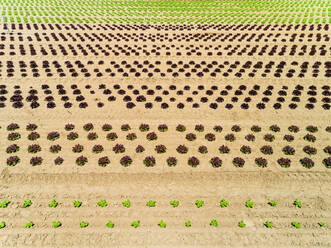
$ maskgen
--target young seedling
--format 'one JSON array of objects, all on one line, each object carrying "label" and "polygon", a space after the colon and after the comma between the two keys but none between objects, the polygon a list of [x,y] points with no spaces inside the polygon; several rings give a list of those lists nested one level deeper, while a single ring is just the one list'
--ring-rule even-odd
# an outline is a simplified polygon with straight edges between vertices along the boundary
[{"label": "young seedling", "polygon": [[32,205],[32,201],[28,199],[29,200],[25,200],[22,206],[24,208],[26,208]]},{"label": "young seedling", "polygon": [[5,208],[9,205],[10,201],[8,200],[4,200],[6,201],[0,202],[0,208]]},{"label": "young seedling", "polygon": [[7,224],[3,221],[1,221],[0,224],[0,229],[4,228],[6,225]]},{"label": "young seedling", "polygon": [[296,199],[293,203],[293,205],[298,207],[299,208],[303,207],[302,206],[302,203],[298,200]]},{"label": "young seedling", "polygon": [[82,202],[80,201],[75,200],[74,202],[73,200],[73,204],[75,208],[76,207],[79,208],[82,204]]},{"label": "young seedling", "polygon": [[239,223],[238,221],[238,226],[242,228],[246,226],[247,225],[243,222],[245,221],[240,221]]},{"label": "young seedling", "polygon": [[52,223],[53,227],[56,228],[60,227],[62,224],[60,221],[55,221],[53,222]]},{"label": "young seedling", "polygon": [[264,223],[265,227],[270,228],[272,227],[273,223],[271,221],[267,221]]},{"label": "young seedling", "polygon": [[247,200],[245,204],[246,207],[249,208],[253,208],[254,207],[254,203],[250,200]]},{"label": "young seedling", "polygon": [[57,207],[58,203],[57,201],[53,199],[50,203],[49,206],[50,207]]},{"label": "young seedling", "polygon": [[299,229],[301,227],[301,223],[299,222],[291,222],[291,225],[296,228]]},{"label": "young seedling", "polygon": [[197,207],[198,208],[202,207],[204,205],[204,201],[200,200],[196,200],[195,204]]},{"label": "young seedling", "polygon": [[229,204],[228,201],[227,201],[224,199],[223,198],[220,202],[220,206],[221,208],[228,207]]},{"label": "young seedling", "polygon": [[267,203],[271,206],[276,206],[278,203],[276,201],[272,201],[272,200]]},{"label": "young seedling", "polygon": [[82,221],[81,223],[80,221],[80,227],[83,228],[87,227],[89,224],[90,223],[86,222]]},{"label": "young seedling", "polygon": [[322,222],[318,222],[318,225],[321,227],[325,227],[326,225],[326,223]]},{"label": "young seedling", "polygon": [[146,206],[151,207],[155,207],[155,204],[156,202],[152,200],[149,200],[146,204]]},{"label": "young seedling", "polygon": [[107,200],[101,200],[96,204],[101,207],[106,207],[108,205],[106,201]]},{"label": "young seedling", "polygon": [[134,221],[131,223],[131,227],[132,226],[135,228],[139,227],[140,223],[140,220],[136,221]]},{"label": "young seedling", "polygon": [[170,204],[174,207],[178,207],[179,203],[179,201],[173,200],[171,202],[170,200]]},{"label": "young seedling", "polygon": [[114,228],[114,223],[111,221],[110,221],[106,223],[106,226],[109,228]]},{"label": "young seedling", "polygon": [[30,228],[35,225],[34,224],[32,221],[31,221],[27,223],[24,225],[24,228]]},{"label": "young seedling", "polygon": [[129,208],[131,205],[130,201],[128,200],[124,201],[123,200],[122,204],[124,207]]},{"label": "young seedling", "polygon": [[185,226],[187,227],[191,227],[191,222],[189,220],[185,222]]},{"label": "young seedling", "polygon": [[159,226],[162,228],[166,228],[166,223],[162,220],[158,223],[158,227]]},{"label": "young seedling", "polygon": [[211,219],[210,226],[212,226],[217,227],[218,225],[218,224],[217,220],[213,219],[212,221]]}]

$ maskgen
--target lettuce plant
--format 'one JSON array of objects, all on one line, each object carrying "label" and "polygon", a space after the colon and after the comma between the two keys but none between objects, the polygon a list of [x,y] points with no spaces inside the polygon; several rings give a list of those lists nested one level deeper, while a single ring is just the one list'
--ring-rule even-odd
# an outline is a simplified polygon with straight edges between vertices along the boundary
[{"label": "lettuce plant", "polygon": [[245,204],[246,207],[249,208],[253,208],[254,207],[254,203],[250,200],[247,200]]},{"label": "lettuce plant", "polygon": [[47,136],[47,139],[51,141],[53,141],[60,138],[60,134],[56,131],[52,131],[54,132],[50,132]]},{"label": "lettuce plant", "polygon": [[264,226],[268,228],[272,228],[273,223],[270,221],[266,221],[264,224]]},{"label": "lettuce plant", "polygon": [[106,224],[107,227],[110,228],[114,228],[115,225],[112,221],[108,221]]},{"label": "lettuce plant", "polygon": [[327,225],[323,222],[318,222],[318,225],[321,227],[325,227]]},{"label": "lettuce plant", "polygon": [[131,128],[129,124],[125,124],[121,125],[121,130],[123,131],[127,131],[131,130]]},{"label": "lettuce plant", "polygon": [[192,133],[190,133],[186,134],[186,137],[185,137],[188,141],[192,141],[196,140],[196,135]]},{"label": "lettuce plant", "polygon": [[296,133],[300,131],[299,127],[295,126],[296,125],[292,125],[288,127],[288,130],[291,132]]},{"label": "lettuce plant", "polygon": [[74,132],[71,132],[67,135],[67,139],[70,140],[75,140],[79,137],[78,133]]},{"label": "lettuce plant", "polygon": [[61,146],[59,145],[54,145],[50,146],[49,152],[50,151],[52,153],[57,153],[61,151]]},{"label": "lettuce plant", "polygon": [[293,203],[293,205],[299,208],[302,208],[302,203],[300,201],[296,199]]},{"label": "lettuce plant", "polygon": [[12,123],[7,126],[7,131],[13,131],[20,128],[18,124],[16,123]]},{"label": "lettuce plant", "polygon": [[139,227],[140,223],[140,220],[136,221],[133,221],[131,224],[131,226],[135,228]]},{"label": "lettuce plant", "polygon": [[202,145],[203,146],[199,146],[198,151],[199,153],[204,154],[208,153],[208,148],[206,146]]},{"label": "lettuce plant", "polygon": [[287,158],[279,158],[277,161],[280,166],[284,168],[289,168],[291,164],[291,160]]},{"label": "lettuce plant", "polygon": [[250,146],[243,145],[240,149],[241,152],[245,154],[250,154],[251,153],[251,149]]},{"label": "lettuce plant", "polygon": [[266,159],[261,157],[257,158],[255,158],[255,162],[258,166],[263,168],[267,167],[267,163],[268,163]]},{"label": "lettuce plant", "polygon": [[206,140],[211,142],[216,140],[216,136],[215,135],[211,133],[207,133],[205,136],[205,138]]},{"label": "lettuce plant", "polygon": [[81,223],[80,221],[80,227],[83,228],[87,227],[89,224],[90,223],[86,222],[82,221]]},{"label": "lettuce plant", "polygon": [[8,154],[18,152],[20,148],[19,147],[18,145],[14,144],[9,146],[8,146],[6,150],[6,151]]},{"label": "lettuce plant", "polygon": [[292,135],[284,135],[283,140],[287,141],[288,142],[292,142],[294,140],[294,136]]},{"label": "lettuce plant", "polygon": [[150,128],[148,124],[142,124],[139,126],[139,130],[142,132],[150,131],[149,130]]},{"label": "lettuce plant", "polygon": [[191,222],[189,220],[185,222],[185,226],[187,227],[191,227]]},{"label": "lettuce plant", "polygon": [[34,223],[31,221],[27,223],[24,225],[24,228],[30,228],[34,226]]},{"label": "lettuce plant", "polygon": [[264,140],[269,142],[273,142],[275,140],[275,136],[271,134],[265,134],[264,136]]},{"label": "lettuce plant", "polygon": [[22,207],[25,208],[26,208],[32,205],[32,201],[28,199],[24,201]]},{"label": "lettuce plant", "polygon": [[173,201],[170,201],[170,204],[174,207],[178,207],[179,205],[179,201],[175,200],[171,200]]},{"label": "lettuce plant", "polygon": [[143,146],[139,145],[136,147],[136,153],[141,153],[145,151],[145,148]]},{"label": "lettuce plant", "polygon": [[53,222],[52,223],[53,227],[56,228],[60,227],[62,224],[60,221],[55,221]]},{"label": "lettuce plant", "polygon": [[261,127],[257,126],[258,125],[254,125],[251,127],[251,131],[256,132],[260,132],[262,130]]},{"label": "lettuce plant", "polygon": [[0,202],[0,208],[7,208],[8,204],[9,206],[10,201],[9,200],[5,200],[2,202]]},{"label": "lettuce plant", "polygon": [[169,157],[168,156],[167,161],[168,166],[173,167],[177,165],[177,159],[174,157]]},{"label": "lettuce plant", "polygon": [[165,146],[161,144],[162,145],[157,145],[155,146],[155,150],[158,154],[165,153],[167,149],[166,146]]},{"label": "lettuce plant", "polygon": [[314,167],[314,161],[309,158],[305,157],[305,158],[300,159],[300,163],[301,163],[303,167],[310,169],[310,168]]},{"label": "lettuce plant", "polygon": [[74,201],[73,202],[74,207],[78,208],[81,207],[82,203],[81,201],[76,200]]},{"label": "lettuce plant", "polygon": [[124,153],[125,151],[125,147],[121,144],[117,144],[113,147],[113,151],[117,154],[120,153]]},{"label": "lettuce plant", "polygon": [[240,126],[236,125],[233,125],[231,129],[233,132],[240,132],[241,130]]},{"label": "lettuce plant", "polygon": [[94,129],[94,127],[92,123],[88,123],[84,125],[83,128],[85,131],[90,131]]},{"label": "lettuce plant", "polygon": [[186,131],[186,127],[184,125],[181,124],[177,125],[176,130],[176,131],[181,132],[185,132]]},{"label": "lettuce plant", "polygon": [[26,130],[29,131],[33,131],[37,129],[39,127],[35,124],[30,124],[32,123],[28,124],[27,123]]},{"label": "lettuce plant", "polygon": [[147,156],[143,161],[144,165],[147,167],[154,167],[156,162],[155,158],[152,156]]},{"label": "lettuce plant", "polygon": [[33,141],[38,139],[39,137],[40,139],[40,134],[36,132],[31,132],[28,136],[28,140],[29,140]]},{"label": "lettuce plant", "polygon": [[123,201],[122,204],[124,207],[128,208],[132,205],[131,204],[130,200],[125,200],[127,201]]},{"label": "lettuce plant", "polygon": [[110,162],[109,158],[106,156],[104,157],[102,157],[98,159],[98,165],[102,167],[103,167],[107,166]]},{"label": "lettuce plant", "polygon": [[20,161],[20,158],[17,156],[9,156],[11,157],[7,158],[7,165],[9,166],[13,166],[17,165]]},{"label": "lettuce plant", "polygon": [[150,200],[146,203],[146,206],[151,207],[155,207],[156,203],[156,201]]},{"label": "lettuce plant", "polygon": [[331,146],[327,146],[322,150],[329,155],[331,155]]},{"label": "lettuce plant", "polygon": [[235,141],[235,135],[231,133],[232,134],[228,134],[225,136],[225,140],[228,141],[232,142]]},{"label": "lettuce plant", "polygon": [[61,165],[63,163],[64,159],[62,157],[58,157],[54,159],[54,161],[55,165]]},{"label": "lettuce plant", "polygon": [[204,205],[204,201],[202,200],[196,200],[195,204],[197,208],[199,208],[203,206]]},{"label": "lettuce plant", "polygon": [[28,148],[28,152],[31,153],[36,153],[41,151],[41,147],[37,144],[31,144],[33,145],[29,145]]},{"label": "lettuce plant", "polygon": [[49,207],[53,207],[54,208],[58,206],[58,202],[54,199],[50,202]]},{"label": "lettuce plant", "polygon": [[291,225],[296,228],[299,229],[301,227],[301,223],[299,222],[291,222]]},{"label": "lettuce plant", "polygon": [[89,132],[91,133],[88,133],[87,138],[89,140],[96,140],[98,137],[97,133],[93,132]]},{"label": "lettuce plant", "polygon": [[158,227],[159,226],[162,228],[166,228],[166,223],[162,220],[158,223]]},{"label": "lettuce plant", "polygon": [[323,159],[322,163],[324,164],[326,168],[331,168],[331,157],[329,157],[324,159]]},{"label": "lettuce plant", "polygon": [[245,139],[248,141],[253,141],[251,142],[255,141],[255,136],[253,134],[249,134],[245,136]]},{"label": "lettuce plant", "polygon": [[109,124],[105,124],[102,126],[102,130],[104,131],[108,131],[112,130],[112,126]]},{"label": "lettuce plant", "polygon": [[272,201],[272,200],[267,203],[271,206],[276,206],[278,203],[276,201]]},{"label": "lettuce plant", "polygon": [[126,139],[132,141],[136,139],[137,139],[137,135],[134,133],[129,133],[126,137]]},{"label": "lettuce plant", "polygon": [[306,141],[311,142],[315,142],[316,141],[316,137],[315,136],[310,134],[307,134],[302,138]]},{"label": "lettuce plant", "polygon": [[70,124],[66,124],[64,128],[66,131],[72,131],[75,127],[75,125],[73,124],[68,123]]},{"label": "lettuce plant", "polygon": [[188,148],[184,145],[179,145],[176,149],[177,152],[181,154],[184,154],[188,152]]},{"label": "lettuce plant", "polygon": [[0,224],[0,229],[5,228],[6,227],[6,223],[3,221],[1,221]]},{"label": "lettuce plant", "polygon": [[7,138],[9,141],[13,141],[17,140],[21,138],[21,135],[20,134],[16,132],[13,132],[8,134]]},{"label": "lettuce plant", "polygon": [[238,226],[242,228],[246,226],[247,225],[243,222],[245,221],[240,221],[239,223],[238,221]]},{"label": "lettuce plant", "polygon": [[152,132],[148,133],[146,136],[147,140],[151,141],[156,140],[157,140],[158,137],[157,137],[156,133]]},{"label": "lettuce plant", "polygon": [[107,200],[101,200],[96,204],[101,207],[106,207],[108,205],[106,201]]},{"label": "lettuce plant", "polygon": [[240,157],[235,157],[232,161],[233,165],[236,167],[242,168],[244,166],[245,162],[245,160]]},{"label": "lettuce plant", "polygon": [[210,226],[212,226],[217,227],[218,225],[218,224],[217,220],[213,219],[212,221],[211,219]]},{"label": "lettuce plant", "polygon": [[200,124],[201,125],[195,125],[195,131],[199,132],[203,132],[204,130],[204,126]]},{"label": "lettuce plant", "polygon": [[218,157],[214,157],[209,160],[211,161],[209,161],[212,166],[212,167],[217,168],[221,167],[222,165],[222,160]]},{"label": "lettuce plant", "polygon": [[318,132],[318,127],[310,125],[306,127],[306,130],[309,132],[313,133]]},{"label": "lettuce plant", "polygon": [[229,204],[228,201],[224,200],[226,199],[221,199],[220,204],[220,206],[221,208],[228,207]]},{"label": "lettuce plant", "polygon": [[161,132],[165,132],[169,129],[168,128],[166,124],[161,124],[158,126],[158,130]]},{"label": "lettuce plant", "polygon": [[230,151],[229,147],[224,145],[221,145],[218,149],[221,154],[228,154]]},{"label": "lettuce plant", "polygon": [[223,129],[222,126],[218,125],[217,125],[213,127],[213,130],[216,132],[221,133]]},{"label": "lettuce plant", "polygon": [[189,157],[188,160],[188,165],[190,165],[192,167],[197,167],[200,163],[199,159],[193,156],[191,157]]},{"label": "lettuce plant", "polygon": [[273,125],[269,127],[270,130],[274,132],[280,132],[280,127],[276,125]]}]

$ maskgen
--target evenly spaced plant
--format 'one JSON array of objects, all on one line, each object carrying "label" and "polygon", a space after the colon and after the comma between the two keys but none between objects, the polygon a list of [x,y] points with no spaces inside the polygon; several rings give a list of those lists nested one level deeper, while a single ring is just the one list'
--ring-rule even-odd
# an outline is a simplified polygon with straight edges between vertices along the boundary
[{"label": "evenly spaced plant", "polygon": [[74,207],[78,208],[81,207],[82,203],[81,201],[76,200],[74,201],[73,202]]},{"label": "evenly spaced plant", "polygon": [[284,135],[283,140],[290,142],[292,142],[294,140],[294,136],[292,135]]},{"label": "evenly spaced plant", "polygon": [[12,123],[7,126],[7,131],[13,131],[20,128],[18,124],[16,123]]},{"label": "evenly spaced plant", "polygon": [[150,131],[149,130],[150,128],[148,124],[142,124],[139,126],[139,130],[142,132]]},{"label": "evenly spaced plant", "polygon": [[179,145],[176,149],[177,152],[181,154],[186,154],[188,152],[188,148],[184,145]]},{"label": "evenly spaced plant", "polygon": [[274,132],[280,132],[280,127],[276,125],[273,125],[269,127],[270,130]]},{"label": "evenly spaced plant", "polygon": [[42,157],[32,157],[30,160],[30,164],[33,166],[41,165],[43,160]]},{"label": "evenly spaced plant", "polygon": [[52,131],[54,132],[50,132],[47,136],[47,139],[51,141],[53,141],[60,138],[60,134],[56,131]]},{"label": "evenly spaced plant", "polygon": [[185,222],[185,226],[187,227],[191,227],[191,222],[189,220]]},{"label": "evenly spaced plant", "polygon": [[249,208],[253,208],[254,207],[254,203],[250,200],[247,200],[245,204],[246,207]]},{"label": "evenly spaced plant", "polygon": [[122,204],[124,207],[128,208],[132,205],[131,204],[130,200],[125,200],[127,201],[123,201]]},{"label": "evenly spaced plant", "polygon": [[0,229],[5,228],[6,227],[6,223],[3,221],[1,221],[0,224]]},{"label": "evenly spaced plant", "polygon": [[176,131],[182,132],[186,131],[186,127],[184,125],[180,124],[178,126],[177,124]]},{"label": "evenly spaced plant", "polygon": [[251,152],[251,148],[248,146],[245,145],[241,147],[240,150],[242,153],[246,154],[250,154]]},{"label": "evenly spaced plant", "polygon": [[158,227],[159,226],[162,228],[166,228],[166,223],[162,220],[158,223]]},{"label": "evenly spaced plant", "polygon": [[155,207],[156,203],[156,201],[150,200],[146,203],[146,206],[151,207]]},{"label": "evenly spaced plant", "polygon": [[75,126],[76,125],[72,124],[68,123],[70,124],[66,124],[64,129],[67,131],[71,131],[74,130]]},{"label": "evenly spaced plant", "polygon": [[27,223],[24,225],[24,228],[30,228],[34,226],[34,223],[31,221]]},{"label": "evenly spaced plant", "polygon": [[260,132],[261,131],[261,127],[257,126],[258,125],[254,125],[251,127],[251,131],[256,132]]},{"label": "evenly spaced plant", "polygon": [[223,128],[221,127],[223,126],[218,125],[214,126],[213,131],[214,129],[214,131],[219,133],[222,132]]},{"label": "evenly spaced plant", "polygon": [[267,203],[271,206],[276,206],[278,203],[276,201],[272,201],[272,200]]},{"label": "evenly spaced plant", "polygon": [[317,153],[317,149],[313,147],[309,146],[305,146],[303,149],[303,151],[309,155],[315,155]]},{"label": "evenly spaced plant", "polygon": [[136,153],[141,153],[145,151],[145,148],[143,146],[139,145],[136,147]]},{"label": "evenly spaced plant", "polygon": [[212,142],[210,141],[215,141],[216,140],[216,136],[215,135],[211,133],[207,133],[205,136],[205,138],[206,140]]},{"label": "evenly spaced plant", "polygon": [[257,158],[255,158],[255,162],[258,166],[263,168],[267,167],[267,163],[268,163],[266,159],[261,157]]},{"label": "evenly spaced plant", "polygon": [[134,133],[129,133],[126,137],[126,139],[132,141],[136,139],[137,139],[137,135]]},{"label": "evenly spaced plant", "polygon": [[97,202],[97,205],[101,207],[106,207],[108,205],[106,201],[107,200],[99,200],[101,201]]},{"label": "evenly spaced plant", "polygon": [[323,159],[322,163],[324,164],[326,168],[331,168],[331,157],[329,157],[324,159]]},{"label": "evenly spaced plant", "polygon": [[245,162],[245,160],[240,157],[235,157],[232,161],[233,165],[236,167],[242,168],[244,166]]},{"label": "evenly spaced plant", "polygon": [[228,201],[224,200],[226,199],[221,199],[220,204],[220,206],[221,208],[228,207],[229,204]]},{"label": "evenly spaced plant", "polygon": [[53,222],[52,223],[53,227],[56,228],[60,227],[62,224],[60,221],[55,221]]},{"label": "evenly spaced plant", "polygon": [[70,132],[67,136],[67,139],[70,140],[74,140],[78,138],[79,137],[78,133],[74,132]]},{"label": "evenly spaced plant", "polygon": [[199,146],[198,151],[199,153],[204,154],[208,153],[208,151],[207,147],[203,145],[204,146]]},{"label": "evenly spaced plant", "polygon": [[20,161],[20,158],[17,156],[9,156],[11,157],[7,158],[7,165],[9,166],[13,166],[17,165]]},{"label": "evenly spaced plant", "polygon": [[113,141],[117,139],[118,137],[116,133],[112,132],[110,133],[108,133],[106,137],[107,140],[109,140]]},{"label": "evenly spaced plant", "polygon": [[265,145],[266,146],[262,146],[260,149],[261,152],[266,155],[270,155],[273,154],[273,150],[271,146]]},{"label": "evenly spaced plant", "polygon": [[19,150],[19,146],[15,144],[8,146],[6,150],[6,151],[8,154],[18,152]]},{"label": "evenly spaced plant", "polygon": [[245,221],[240,221],[239,223],[238,221],[238,226],[242,228],[246,226],[247,225],[243,222]]},{"label": "evenly spaced plant", "polygon": [[291,132],[295,133],[299,132],[300,129],[298,129],[300,128],[294,125],[292,125],[288,127],[288,130]]},{"label": "evenly spaced plant", "polygon": [[202,200],[196,200],[195,204],[197,207],[198,208],[202,207],[204,205],[204,201]]},{"label": "evenly spaced plant", "polygon": [[305,158],[300,159],[300,163],[301,163],[303,167],[310,169],[310,168],[314,167],[314,161],[309,158],[305,157]]},{"label": "evenly spaced plant", "polygon": [[264,223],[265,227],[270,228],[272,228],[273,223],[271,221],[267,221]]},{"label": "evenly spaced plant", "polygon": [[217,220],[213,219],[212,221],[211,219],[210,226],[212,226],[217,227],[218,225],[218,224]]},{"label": "evenly spaced plant", "polygon": [[291,225],[296,228],[299,229],[301,227],[301,223],[299,222],[291,222]]},{"label": "evenly spaced plant", "polygon": [[222,160],[218,157],[215,157],[211,158],[209,162],[211,163],[212,167],[217,168],[221,167],[222,165]]},{"label": "evenly spaced plant", "polygon": [[289,146],[284,146],[282,150],[285,155],[294,155],[295,153],[295,149],[293,147]]},{"label": "evenly spaced plant", "polygon": [[203,132],[204,130],[204,126],[200,124],[199,125],[195,125],[195,131],[199,132]]},{"label": "evenly spaced plant", "polygon": [[83,128],[85,131],[90,131],[94,129],[94,127],[92,123],[88,123],[84,125]]},{"label": "evenly spaced plant", "polygon": [[121,125],[121,130],[123,131],[127,131],[131,130],[131,128],[129,124],[125,124]]},{"label": "evenly spaced plant", "polygon": [[21,135],[20,134],[16,132],[11,132],[13,133],[9,133],[7,138],[9,141],[13,141],[17,140],[21,138]]},{"label": "evenly spaced plant", "polygon": [[158,126],[158,130],[161,132],[165,132],[169,129],[168,128],[166,124],[161,124]]},{"label": "evenly spaced plant", "polygon": [[324,152],[330,155],[331,155],[331,146],[326,146],[323,150]]},{"label": "evenly spaced plant", "polygon": [[53,207],[54,208],[58,206],[58,202],[54,199],[50,202],[49,207]]},{"label": "evenly spaced plant", "polygon": [[109,124],[105,124],[102,126],[102,130],[104,131],[108,131],[112,130],[112,126]]},{"label": "evenly spaced plant", "polygon": [[192,166],[193,167],[197,167],[200,163],[199,159],[193,156],[191,157],[189,157],[188,160],[188,165]]},{"label": "evenly spaced plant", "polygon": [[302,208],[302,203],[300,201],[296,199],[293,203],[293,205],[299,208]]},{"label": "evenly spaced plant", "polygon": [[8,204],[9,206],[10,201],[9,200],[5,200],[2,202],[0,202],[0,208],[7,208]]},{"label": "evenly spaced plant", "polygon": [[196,135],[192,133],[188,133],[187,135],[186,133],[186,138],[188,141],[192,141],[196,140]]},{"label": "evenly spaced plant", "polygon": [[177,159],[174,157],[169,157],[168,156],[167,161],[168,166],[173,167],[177,165]]},{"label": "evenly spaced plant", "polygon": [[264,136],[264,140],[269,142],[273,142],[275,140],[275,136],[271,134],[265,134]]},{"label": "evenly spaced plant", "polygon": [[230,152],[230,150],[228,146],[223,145],[218,148],[218,149],[221,154],[226,154]]},{"label": "evenly spaced plant", "polygon": [[315,142],[316,141],[316,137],[315,136],[310,134],[306,134],[303,138],[305,140],[309,142]]},{"label": "evenly spaced plant", "polygon": [[103,146],[98,144],[99,145],[94,145],[92,149],[92,152],[97,154],[103,152],[101,151],[105,151],[104,150]]},{"label": "evenly spaced plant", "polygon": [[27,123],[26,130],[29,131],[33,131],[37,129],[39,127],[35,124],[33,124],[29,123],[28,125]]},{"label": "evenly spaced plant", "polygon": [[87,138],[89,140],[96,140],[98,137],[97,133],[93,132],[89,132],[91,133],[88,133]]},{"label": "evenly spaced plant", "polygon": [[64,159],[61,157],[57,157],[57,159],[56,157],[54,161],[55,165],[61,165],[63,163]]},{"label": "evenly spaced plant", "polygon": [[167,149],[166,146],[165,146],[161,144],[162,145],[157,145],[155,146],[155,150],[158,154],[165,153]]},{"label": "evenly spaced plant", "polygon": [[140,223],[140,220],[136,221],[134,221],[131,223],[131,227],[132,226],[135,228],[139,227]]},{"label": "evenly spaced plant", "polygon": [[277,161],[280,166],[284,168],[289,168],[291,164],[291,160],[287,158],[279,158]]},{"label": "evenly spaced plant", "polygon": [[80,221],[80,226],[81,228],[85,228],[90,224],[87,222],[82,221],[81,223]]},{"label": "evenly spaced plant", "polygon": [[112,221],[110,221],[106,223],[106,226],[109,228],[114,228],[115,225],[114,224]]},{"label": "evenly spaced plant", "polygon": [[234,134],[228,134],[225,136],[225,140],[232,142],[235,141],[235,137]]},{"label": "evenly spaced plant", "polygon": [[113,147],[113,151],[117,154],[118,153],[124,153],[125,151],[125,147],[121,144],[117,144]]},{"label": "evenly spaced plant", "polygon": [[36,153],[41,151],[41,147],[37,144],[31,144],[33,145],[29,145],[28,148],[28,152],[31,153]]},{"label": "evenly spaced plant", "polygon": [[59,145],[52,145],[51,147],[50,145],[49,151],[52,153],[57,153],[61,151],[61,146]]},{"label": "evenly spaced plant", "polygon": [[253,134],[249,134],[245,136],[245,139],[248,141],[253,141],[251,142],[255,141],[255,136]]},{"label": "evenly spaced plant", "polygon": [[233,132],[240,132],[241,130],[240,126],[236,125],[233,125],[231,129]]},{"label": "evenly spaced plant", "polygon": [[174,207],[178,207],[179,203],[180,202],[176,200],[172,200],[171,202],[170,200],[170,204]]},{"label": "evenly spaced plant", "polygon": [[29,140],[33,141],[38,139],[39,137],[40,139],[40,134],[36,132],[31,132],[28,136],[28,140]]},{"label": "evenly spaced plant", "polygon": [[143,160],[143,164],[147,167],[154,167],[156,162],[154,157],[152,156],[148,156]]},{"label": "evenly spaced plant", "polygon": [[152,132],[148,133],[146,136],[147,140],[151,141],[156,140],[157,140],[157,136],[156,133]]},{"label": "evenly spaced plant", "polygon": [[318,132],[318,127],[310,125],[306,127],[306,130],[309,132],[314,133]]},{"label": "evenly spaced plant", "polygon": [[103,167],[107,166],[110,162],[109,158],[106,156],[104,157],[102,157],[98,159],[98,165],[102,167]]}]

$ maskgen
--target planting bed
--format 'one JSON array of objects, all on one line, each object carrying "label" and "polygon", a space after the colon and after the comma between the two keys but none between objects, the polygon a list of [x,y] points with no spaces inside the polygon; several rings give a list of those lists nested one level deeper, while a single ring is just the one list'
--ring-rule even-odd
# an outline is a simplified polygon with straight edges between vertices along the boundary
[{"label": "planting bed", "polygon": [[0,1],[2,8],[0,42],[0,247],[201,247],[330,247],[331,205],[331,92],[330,4],[326,1],[261,1],[257,0],[247,1],[145,1],[21,1]]}]

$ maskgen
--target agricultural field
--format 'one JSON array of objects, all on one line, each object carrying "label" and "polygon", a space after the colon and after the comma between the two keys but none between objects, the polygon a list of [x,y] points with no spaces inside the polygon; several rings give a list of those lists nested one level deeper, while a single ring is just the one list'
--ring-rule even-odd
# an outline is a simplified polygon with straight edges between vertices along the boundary
[{"label": "agricultural field", "polygon": [[278,247],[331,247],[331,59],[330,33],[331,15],[331,2],[319,0],[243,0],[202,1],[188,0],[117,0],[81,1],[33,0],[29,1],[1,0],[0,58],[0,247],[152,247],[156,248],[175,247]]}]

